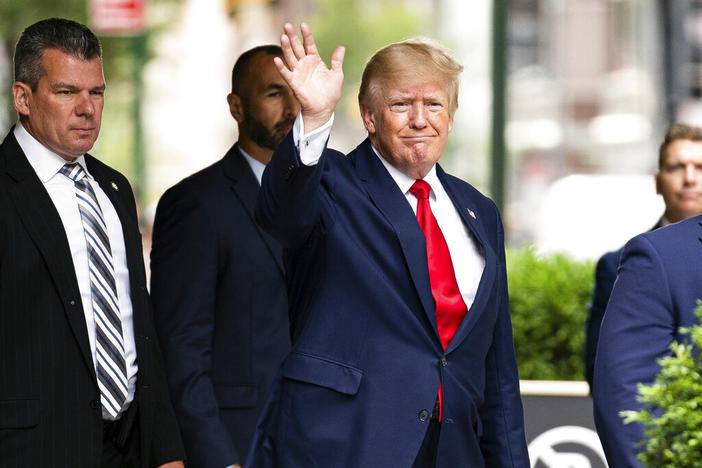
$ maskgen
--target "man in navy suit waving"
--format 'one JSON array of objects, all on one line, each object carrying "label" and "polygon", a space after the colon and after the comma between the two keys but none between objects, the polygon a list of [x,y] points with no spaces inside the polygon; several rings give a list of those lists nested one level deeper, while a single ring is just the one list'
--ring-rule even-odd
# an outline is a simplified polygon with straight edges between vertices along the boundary
[{"label": "man in navy suit waving", "polygon": [[288,23],[281,41],[284,57],[274,59],[280,73],[300,101],[301,111],[292,130],[279,146],[265,172],[256,210],[257,221],[280,241],[285,249],[293,345],[262,415],[247,466],[322,467],[528,467],[507,292],[502,225],[496,206],[470,185],[445,173],[437,163],[447,142],[457,104],[458,78],[461,68],[440,45],[419,39],[389,45],[375,53],[365,68],[358,101],[368,138],[347,156],[325,147],[341,90],[344,48],[334,50],[329,69],[321,60],[308,27],[302,24],[302,42]]}]

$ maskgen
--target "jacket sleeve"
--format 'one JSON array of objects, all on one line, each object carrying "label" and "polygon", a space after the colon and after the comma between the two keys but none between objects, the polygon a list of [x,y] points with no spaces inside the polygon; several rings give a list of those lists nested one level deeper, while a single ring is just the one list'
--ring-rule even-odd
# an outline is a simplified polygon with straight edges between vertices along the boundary
[{"label": "jacket sleeve", "polygon": [[211,375],[218,258],[217,238],[211,223],[196,194],[180,185],[165,193],[158,206],[155,220],[151,258],[151,290],[157,331],[164,358],[170,393],[186,446],[188,457],[194,466],[226,466],[241,462],[243,454],[238,454],[232,443],[229,433],[221,420]]},{"label": "jacket sleeve", "polygon": [[[186,455],[173,408],[169,398],[163,360],[156,335],[153,319],[152,306],[147,290],[141,243],[138,244],[138,264],[129,264],[130,278],[136,278],[136,283],[140,285],[137,291],[132,292],[133,309],[136,315],[139,310],[139,316],[134,316],[135,330],[135,338],[137,342],[137,357],[139,364],[137,383],[143,394],[139,396],[140,390],[137,390],[139,409],[139,416],[142,443],[147,440],[150,444],[149,448],[142,446],[142,459],[147,459],[155,466],[171,461],[185,460]],[[137,225],[136,204],[131,190],[120,190],[121,196],[129,198],[126,201],[133,216],[134,228],[138,230]],[[130,187],[126,179],[116,173],[112,176],[121,179],[123,184]],[[142,333],[137,333],[136,322],[139,322]]]},{"label": "jacket sleeve", "polygon": [[[303,244],[322,219],[321,213],[326,210],[333,210],[333,177],[328,162],[332,154],[344,156],[337,151],[325,148],[317,164],[308,166],[302,164],[291,131],[277,148],[264,173],[255,211],[255,219],[258,224],[274,236],[284,248],[296,248]],[[331,196],[319,196],[322,190]],[[325,215],[324,219],[328,220],[332,218]]]}]

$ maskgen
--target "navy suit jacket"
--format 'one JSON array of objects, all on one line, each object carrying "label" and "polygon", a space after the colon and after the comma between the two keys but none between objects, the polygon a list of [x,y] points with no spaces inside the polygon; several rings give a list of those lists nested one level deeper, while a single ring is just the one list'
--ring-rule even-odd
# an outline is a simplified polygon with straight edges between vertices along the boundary
[{"label": "navy suit jacket", "polygon": [[[92,468],[100,466],[103,446],[103,425],[100,398],[81,298],[70,249],[61,219],[49,195],[18,144],[11,130],[0,147],[0,465],[4,468],[50,467]],[[141,239],[137,224],[136,208],[130,185],[122,175],[89,155],[85,157],[89,171],[109,198],[119,217],[124,237],[129,275],[135,341],[138,365],[135,399],[123,418],[136,414],[140,437],[141,467],[147,468],[184,457],[184,452],[170,402],[160,353],[157,346],[150,303],[146,286]]]},{"label": "navy suit jacket", "polygon": [[188,466],[222,468],[231,464],[243,464],[260,411],[271,383],[290,346],[289,327],[281,248],[272,237],[258,228],[253,221],[253,211],[260,185],[236,144],[221,160],[182,181],[164,193],[159,202],[155,219],[151,258],[152,274],[151,284],[157,329],[165,360],[170,390],[188,454]]},{"label": "navy suit jacket", "polygon": [[347,156],[326,148],[317,166],[302,166],[290,133],[281,143],[266,170],[256,212],[258,222],[276,236],[284,246],[288,280],[293,347],[262,416],[250,454],[248,467],[409,467],[413,463],[425,434],[441,381],[444,394],[444,409],[437,463],[438,467],[528,467],[528,463],[508,301],[501,219],[494,204],[469,185],[437,169],[437,174],[465,223],[475,237],[485,258],[485,267],[474,302],[445,352],[437,332],[427,266],[425,239],[410,205],[367,141]]},{"label": "navy suit jacket", "polygon": [[636,401],[638,383],[651,384],[660,369],[656,359],[671,354],[670,341],[682,339],[678,328],[698,323],[694,313],[697,299],[702,298],[702,241],[702,217],[698,216],[636,237],[627,243],[623,251],[618,275],[601,327],[595,369],[593,394],[595,423],[610,466],[617,467],[643,467],[636,457],[638,449],[633,446],[644,439],[643,427],[637,423],[624,425],[618,413],[623,410],[638,410],[642,405]]}]

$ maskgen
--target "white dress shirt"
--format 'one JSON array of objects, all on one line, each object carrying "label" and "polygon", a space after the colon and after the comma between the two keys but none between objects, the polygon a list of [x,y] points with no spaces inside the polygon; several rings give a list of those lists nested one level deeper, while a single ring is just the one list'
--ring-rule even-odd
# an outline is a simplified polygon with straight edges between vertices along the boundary
[{"label": "white dress shirt", "polygon": [[[68,162],[44,146],[26,131],[20,122],[14,128],[14,135],[31,165],[47,191],[60,216],[71,252],[76,278],[78,282],[89,339],[93,362],[96,366],[95,324],[90,287],[88,252],[81,218],[77,201],[74,182],[58,171]],[[128,385],[128,392],[125,409],[133,399],[135,390],[137,371],[136,353],[133,326],[133,312],[130,295],[129,272],[127,264],[126,251],[121,222],[113,205],[88,170],[84,156],[80,156],[76,161],[85,171],[98,200],[105,220],[113,258],[115,279],[122,327]],[[112,419],[108,414],[103,407],[103,419]]]},{"label": "white dress shirt", "polygon": [[[444,236],[450,253],[459,290],[468,310],[473,303],[485,265],[485,260],[479,244],[461,218],[459,213],[436,175],[436,166],[433,166],[424,179],[431,187],[429,199],[431,209]],[[333,120],[333,116],[327,123],[308,134],[304,134],[304,126],[299,113],[293,126],[293,137],[300,154],[301,162],[306,165],[313,165],[318,162],[330,133]],[[400,171],[383,158],[373,146],[373,151],[388,171],[404,195],[415,213],[417,209],[417,198],[409,191],[415,180]]]}]

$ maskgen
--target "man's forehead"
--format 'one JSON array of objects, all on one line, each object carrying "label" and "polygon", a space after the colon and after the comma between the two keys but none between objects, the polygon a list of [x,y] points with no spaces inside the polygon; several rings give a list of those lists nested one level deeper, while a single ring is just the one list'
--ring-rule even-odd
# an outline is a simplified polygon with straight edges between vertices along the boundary
[{"label": "man's forehead", "polygon": [[87,59],[66,53],[58,49],[47,49],[42,56],[42,65],[44,69],[44,75],[50,75],[54,77],[66,76],[71,75],[78,79],[87,79],[89,76],[93,78],[98,74],[102,80],[103,71],[101,58],[97,57]]},{"label": "man's forehead", "polygon": [[668,145],[667,150],[666,148],[664,163],[669,164],[676,163],[682,160],[688,160],[692,159],[696,161],[702,161],[702,141],[687,139],[676,139]]},{"label": "man's forehead", "polygon": [[420,79],[418,80],[395,80],[382,83],[380,87],[381,94],[385,99],[397,97],[430,97],[444,99],[448,99],[448,93],[446,89],[446,85],[441,81]]},{"label": "man's forehead", "polygon": [[99,63],[102,68],[102,61],[100,57],[96,56],[88,59],[72,53],[67,52],[59,48],[48,48],[42,52],[41,58],[43,63],[54,61],[68,61],[73,63],[94,64]]}]

